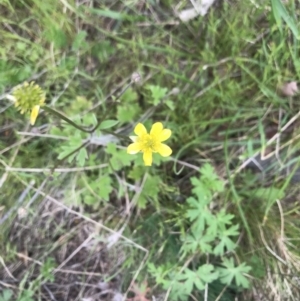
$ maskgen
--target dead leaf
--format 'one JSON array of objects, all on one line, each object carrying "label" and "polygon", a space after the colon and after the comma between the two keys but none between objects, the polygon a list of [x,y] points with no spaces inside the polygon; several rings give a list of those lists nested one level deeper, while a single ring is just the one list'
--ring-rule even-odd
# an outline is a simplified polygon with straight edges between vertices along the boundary
[{"label": "dead leaf", "polygon": [[127,301],[152,301],[148,299],[147,300],[146,296],[150,289],[148,286],[148,285],[147,281],[145,281],[140,285],[142,286],[138,286],[136,283],[132,283],[132,284],[129,290],[135,294],[136,295],[132,298],[127,298]]},{"label": "dead leaf", "polygon": [[203,16],[206,15],[207,12],[210,7],[216,1],[214,0],[194,0],[193,2],[192,0],[193,8],[183,10],[178,13],[178,17],[184,22],[187,22],[192,19],[198,16],[199,15]]},{"label": "dead leaf", "polygon": [[281,86],[280,90],[282,94],[282,95],[287,96],[293,96],[298,92],[298,88],[297,83],[296,81],[292,81],[292,82],[285,83]]}]

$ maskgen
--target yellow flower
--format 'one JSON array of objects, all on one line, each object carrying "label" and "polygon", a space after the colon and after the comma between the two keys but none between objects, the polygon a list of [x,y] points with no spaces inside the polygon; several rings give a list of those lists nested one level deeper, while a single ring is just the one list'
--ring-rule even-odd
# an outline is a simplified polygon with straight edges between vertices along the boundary
[{"label": "yellow flower", "polygon": [[146,129],[143,124],[139,123],[135,127],[134,131],[137,136],[130,136],[131,140],[135,143],[130,144],[127,149],[127,154],[135,154],[139,152],[143,152],[143,159],[146,166],[152,166],[152,153],[159,153],[161,156],[166,157],[171,156],[172,152],[171,148],[162,142],[168,139],[171,135],[171,130],[163,128],[163,124],[159,122],[155,122],[152,126],[150,133],[148,134]]},{"label": "yellow flower", "polygon": [[11,95],[7,95],[7,98],[14,102],[15,107],[20,110],[21,114],[25,113],[30,112],[30,122],[33,126],[39,113],[40,106],[43,106],[45,103],[45,94],[43,90],[39,86],[33,82],[26,82],[22,85],[19,85],[14,88]]}]

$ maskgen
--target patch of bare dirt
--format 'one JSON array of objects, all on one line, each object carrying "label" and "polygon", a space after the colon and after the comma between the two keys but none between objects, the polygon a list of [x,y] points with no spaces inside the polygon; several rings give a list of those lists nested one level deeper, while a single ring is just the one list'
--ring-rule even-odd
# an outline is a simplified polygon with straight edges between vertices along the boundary
[{"label": "patch of bare dirt", "polygon": [[22,282],[24,289],[34,289],[34,296],[39,296],[39,300],[65,300],[72,301],[78,300],[93,301],[116,300],[120,297],[122,273],[120,269],[126,258],[126,246],[116,245],[109,249],[105,241],[106,233],[95,225],[46,200],[44,200],[35,211],[20,209],[9,231],[9,242],[11,247],[1,254],[4,264],[0,265],[0,291],[11,289],[15,298],[19,295]]}]

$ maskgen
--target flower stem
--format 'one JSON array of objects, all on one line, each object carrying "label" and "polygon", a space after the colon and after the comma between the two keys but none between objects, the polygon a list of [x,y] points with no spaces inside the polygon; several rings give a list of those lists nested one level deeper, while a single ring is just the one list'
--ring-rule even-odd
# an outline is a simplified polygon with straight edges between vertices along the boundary
[{"label": "flower stem", "polygon": [[105,130],[100,130],[104,133],[109,134],[121,139],[127,139],[125,140],[131,141],[128,136],[122,135],[123,134],[114,133],[113,131]]},{"label": "flower stem", "polygon": [[43,105],[43,109],[49,113],[50,113],[56,116],[65,121],[74,127],[81,131],[88,133],[92,133],[94,131],[94,127],[89,129],[90,128],[85,128],[77,124],[61,113],[52,108],[48,107],[50,106],[45,105],[44,107]]},{"label": "flower stem", "polygon": [[[84,132],[88,133],[92,133],[96,131],[96,130],[100,125],[102,121],[103,120],[98,120],[97,124],[94,127],[90,128],[86,128],[79,125],[74,122],[68,118],[68,117],[54,109],[46,105],[44,105],[43,108],[47,112],[52,114],[65,121],[77,129]],[[129,84],[120,92],[116,98],[117,99],[118,98],[125,93],[125,92],[133,83],[132,79]],[[122,136],[115,133],[111,132],[109,133],[119,138]],[[112,105],[118,102],[113,101]],[[111,105],[110,109],[112,107]]]}]

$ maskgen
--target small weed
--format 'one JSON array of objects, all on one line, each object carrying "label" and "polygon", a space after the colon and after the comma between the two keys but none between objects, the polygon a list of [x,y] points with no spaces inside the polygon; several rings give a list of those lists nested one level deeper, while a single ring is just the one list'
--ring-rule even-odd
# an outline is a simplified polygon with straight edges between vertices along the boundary
[{"label": "small weed", "polygon": [[[193,1],[178,3],[172,0],[158,1],[72,1],[2,0],[0,4],[1,23],[0,80],[0,236],[1,265],[0,301],[60,300],[73,298],[111,300],[118,297],[145,300],[160,296],[167,300],[262,300],[265,295],[270,299],[299,300],[299,198],[298,134],[299,112],[297,81],[300,74],[297,18],[300,8],[296,0],[246,1],[215,1],[205,16],[198,16],[188,22],[180,22],[177,13],[193,5]],[[73,296],[66,288],[72,286]],[[129,291],[136,296],[126,296]]]}]

